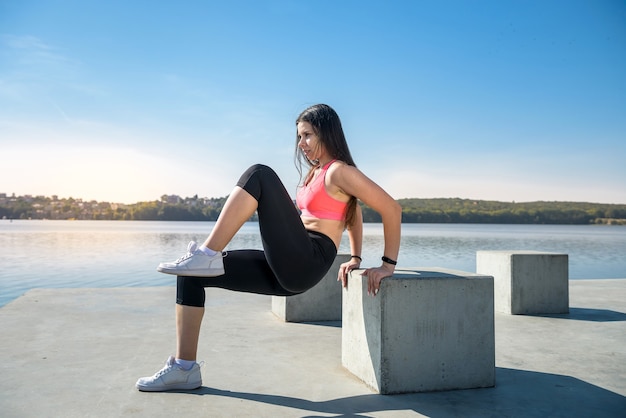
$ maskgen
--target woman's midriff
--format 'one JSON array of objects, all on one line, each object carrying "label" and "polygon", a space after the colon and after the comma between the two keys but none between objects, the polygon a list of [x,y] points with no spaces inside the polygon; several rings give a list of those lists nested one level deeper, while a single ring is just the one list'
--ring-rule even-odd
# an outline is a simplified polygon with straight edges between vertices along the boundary
[{"label": "woman's midriff", "polygon": [[313,218],[301,216],[302,221],[306,229],[318,232],[323,234],[329,237],[334,243],[337,249],[339,248],[344,228],[344,223],[341,221]]}]

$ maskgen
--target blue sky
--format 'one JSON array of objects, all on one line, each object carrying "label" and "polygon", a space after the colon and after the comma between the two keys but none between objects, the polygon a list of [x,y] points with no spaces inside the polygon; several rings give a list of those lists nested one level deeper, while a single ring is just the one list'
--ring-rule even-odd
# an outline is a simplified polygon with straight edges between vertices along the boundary
[{"label": "blue sky", "polygon": [[620,0],[554,1],[228,1],[138,1],[0,0],[0,193],[48,195],[129,203],[159,199],[162,194],[215,197],[228,195],[242,171],[257,161],[274,167],[293,195],[298,179],[293,162],[296,116],[307,106],[322,102],[333,106],[340,115],[354,157],[361,170],[397,198],[455,197],[507,201],[580,201],[626,204],[626,3]]}]

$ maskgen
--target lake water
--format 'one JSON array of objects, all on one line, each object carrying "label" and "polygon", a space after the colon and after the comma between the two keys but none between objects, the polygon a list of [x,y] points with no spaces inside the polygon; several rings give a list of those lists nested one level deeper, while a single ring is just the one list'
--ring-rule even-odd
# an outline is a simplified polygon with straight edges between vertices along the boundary
[{"label": "lake water", "polygon": [[[0,307],[33,288],[88,287],[175,286],[175,276],[161,274],[155,271],[159,262],[174,260],[184,253],[189,240],[204,241],[214,223],[208,222],[96,221],[78,221],[0,220]],[[626,278],[626,226],[614,226],[436,224],[403,224],[399,267],[441,267],[475,272],[477,250],[534,250],[569,254],[569,279]],[[382,224],[366,224],[364,230],[363,266],[379,265],[383,249]],[[228,248],[262,248],[257,223],[246,223]],[[349,253],[348,237],[345,233],[339,252]]]}]

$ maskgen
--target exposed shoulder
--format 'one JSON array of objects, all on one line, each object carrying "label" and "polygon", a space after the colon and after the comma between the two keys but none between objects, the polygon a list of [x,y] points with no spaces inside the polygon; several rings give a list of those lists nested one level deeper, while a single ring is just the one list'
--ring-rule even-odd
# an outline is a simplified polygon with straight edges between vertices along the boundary
[{"label": "exposed shoulder", "polygon": [[333,177],[337,178],[355,176],[364,176],[364,174],[357,168],[351,165],[349,165],[342,161],[335,161],[328,169],[328,174]]},{"label": "exposed shoulder", "polygon": [[[342,161],[338,160],[330,165],[326,174],[326,178],[325,182],[327,190],[332,196],[340,200],[343,200],[347,198],[351,195],[346,189],[347,180],[346,179],[354,175],[354,171],[359,171],[354,167],[349,165]],[[341,195],[345,196],[344,198],[340,197]]]},{"label": "exposed shoulder", "polygon": [[327,174],[327,178],[331,178],[330,179],[332,183],[340,183],[349,177],[360,175],[363,175],[356,167],[348,165],[348,164],[342,161],[338,160],[333,163],[328,169]]},{"label": "exposed shoulder", "polygon": [[341,192],[348,195],[357,196],[356,191],[371,182],[358,168],[349,165],[341,161],[337,161],[330,166],[327,175],[327,185],[331,185]]},{"label": "exposed shoulder", "polygon": [[343,194],[355,197],[367,205],[378,211],[384,206],[394,202],[390,195],[384,191],[381,187],[369,178],[356,167],[342,163],[340,164],[332,164],[335,168],[332,173],[329,171],[332,188]]}]

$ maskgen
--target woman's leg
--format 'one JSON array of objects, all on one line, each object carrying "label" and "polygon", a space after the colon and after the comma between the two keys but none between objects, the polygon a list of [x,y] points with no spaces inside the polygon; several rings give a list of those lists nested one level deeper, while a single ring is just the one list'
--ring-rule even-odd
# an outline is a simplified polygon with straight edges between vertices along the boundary
[{"label": "woman's leg", "polygon": [[[236,186],[228,198],[213,229],[204,244],[207,248],[221,252],[231,240],[244,223],[253,215],[257,208],[257,200],[240,187]],[[176,308],[177,346],[176,358],[186,360],[196,360],[198,342],[201,324],[204,313],[204,307],[188,306],[177,303]]]},{"label": "woman's leg", "polygon": [[181,359],[191,361],[195,361],[196,359],[199,336],[201,324],[204,313],[204,307],[188,306],[176,304],[176,319],[177,341],[176,359]]},{"label": "woman's leg", "polygon": [[184,306],[176,304],[177,347],[176,357],[170,356],[163,368],[151,376],[139,378],[136,384],[136,388],[141,391],[157,392],[173,390],[191,390],[200,387],[202,383],[200,365],[195,362],[200,327],[204,311],[204,307]]},{"label": "woman's leg", "polygon": [[257,209],[258,203],[256,199],[240,186],[236,186],[233,191],[229,196],[223,208],[213,229],[204,244],[208,248],[215,251],[221,252],[231,240],[244,223],[249,220]]},{"label": "woman's leg", "polygon": [[[262,239],[266,235],[263,231],[272,231],[273,235],[285,236],[284,231],[289,231],[288,235],[293,239],[300,242],[307,242],[307,234],[295,206],[280,180],[272,169],[266,166],[258,164],[251,167],[242,175],[233,191],[229,196],[222,210],[214,227],[205,241],[204,246],[216,252],[221,253],[244,223],[258,210]],[[161,263],[157,270],[164,273],[181,276],[210,277],[220,276],[224,274],[221,254],[209,255],[190,245],[187,254],[174,262],[170,263]],[[282,248],[292,249],[291,243],[287,239],[274,242],[286,241],[281,244]]]},{"label": "woman's leg", "polygon": [[194,241],[189,244],[187,254],[173,262],[160,263],[156,270],[160,272],[180,276],[211,277],[220,276],[224,274],[223,256],[222,251],[245,222],[253,215],[257,208],[257,200],[245,190],[238,185],[229,196],[221,212],[215,225],[204,244],[207,248],[211,249],[213,253],[206,252],[198,248]]},{"label": "woman's leg", "polygon": [[[220,252],[225,248],[245,222],[249,220],[257,209],[258,205],[257,199],[239,185],[246,182],[242,179],[252,170],[248,170],[228,198],[221,212],[215,225],[204,244],[209,249]],[[196,360],[200,329],[204,312],[204,306],[191,306],[181,304],[179,300],[176,306],[177,346],[176,358],[186,360]],[[194,293],[200,292],[204,293],[204,288],[196,289]],[[192,281],[201,279],[195,277]],[[205,303],[202,296],[202,305]],[[178,281],[184,282],[184,279]]]},{"label": "woman's leg", "polygon": [[283,296],[290,296],[302,292],[295,292],[287,290],[282,286],[267,262],[264,251],[260,250],[231,250],[224,258],[224,264],[225,274],[221,276],[211,277],[177,276],[176,304],[200,307],[204,307],[206,297],[205,288],[211,287],[240,292],[268,295]]}]

